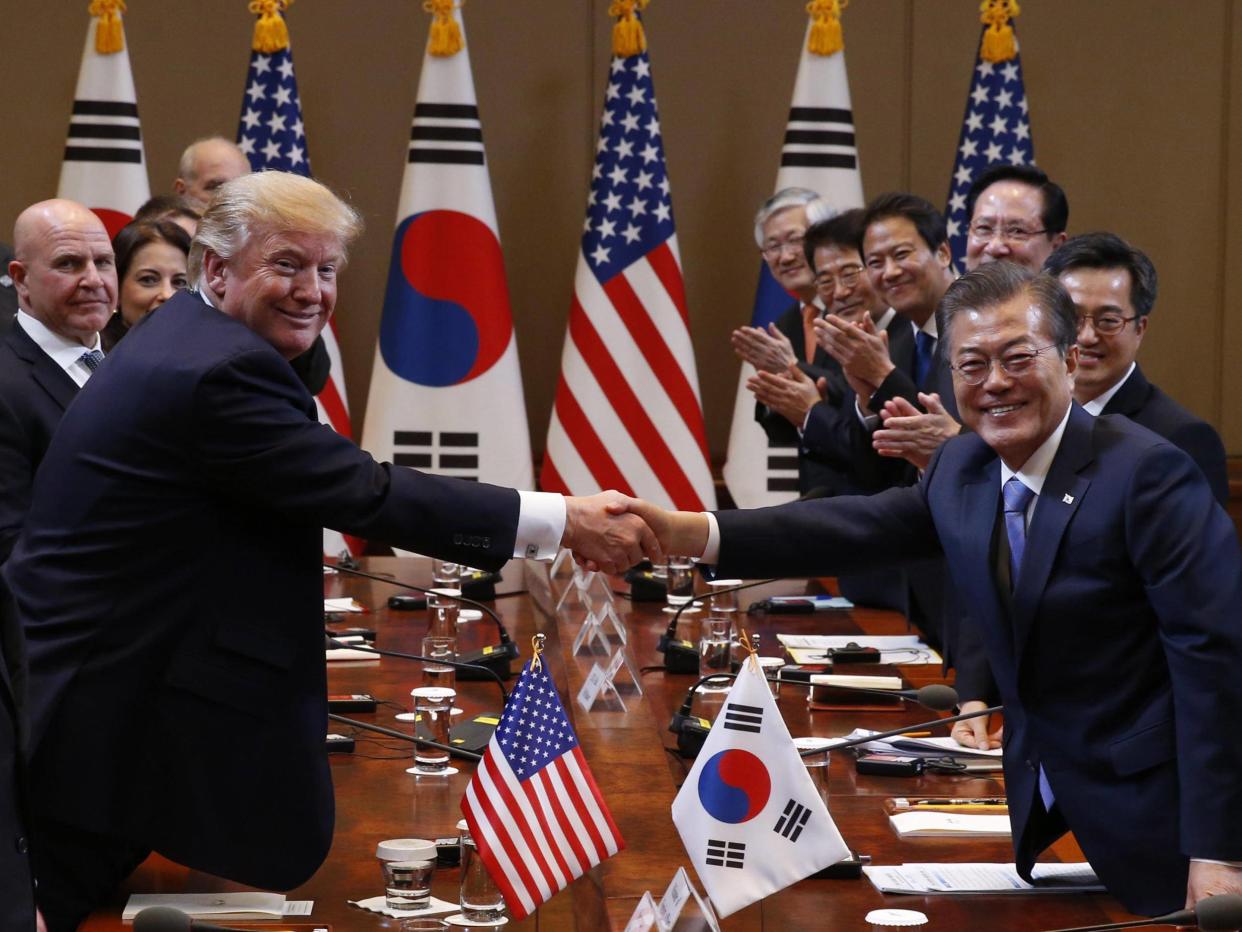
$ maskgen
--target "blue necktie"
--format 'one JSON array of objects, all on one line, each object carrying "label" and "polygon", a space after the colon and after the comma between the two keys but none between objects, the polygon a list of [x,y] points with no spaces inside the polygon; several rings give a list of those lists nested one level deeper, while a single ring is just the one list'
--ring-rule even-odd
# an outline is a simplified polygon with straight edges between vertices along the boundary
[{"label": "blue necktie", "polygon": [[1004,519],[1010,550],[1010,574],[1011,588],[1016,588],[1017,581],[1024,551],[1026,536],[1026,511],[1035,493],[1014,476],[1005,483],[1002,492],[1004,503]]},{"label": "blue necktie", "polygon": [[96,370],[104,358],[104,354],[98,349],[82,353],[78,360],[92,372]]},{"label": "blue necktie", "polygon": [[922,389],[931,367],[936,339],[930,334],[920,329],[916,334],[916,347],[914,379],[917,387]]},{"label": "blue necktie", "polygon": [[[1004,516],[1010,552],[1011,587],[1015,589],[1026,541],[1026,511],[1035,494],[1014,475],[1005,484],[1002,491],[1004,503]],[[1050,811],[1056,800],[1044,768],[1041,763],[1038,778],[1040,797],[1046,811]]]}]

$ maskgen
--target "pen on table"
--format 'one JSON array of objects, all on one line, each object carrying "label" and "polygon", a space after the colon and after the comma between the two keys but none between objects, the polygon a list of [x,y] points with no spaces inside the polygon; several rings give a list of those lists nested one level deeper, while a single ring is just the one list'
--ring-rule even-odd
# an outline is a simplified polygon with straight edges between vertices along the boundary
[{"label": "pen on table", "polygon": [[911,738],[930,737],[933,733],[929,731],[914,731],[910,732],[905,732],[894,737],[903,738]]},{"label": "pen on table", "polygon": [[982,798],[974,798],[965,797],[961,798],[931,798],[910,800],[910,806],[941,806],[964,805],[989,806],[1007,806],[1007,798],[1002,797]]}]

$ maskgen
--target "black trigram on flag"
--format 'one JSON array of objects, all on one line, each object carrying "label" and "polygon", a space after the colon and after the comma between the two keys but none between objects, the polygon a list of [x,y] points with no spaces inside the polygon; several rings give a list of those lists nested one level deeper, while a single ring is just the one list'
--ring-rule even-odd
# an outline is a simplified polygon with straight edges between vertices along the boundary
[{"label": "black trigram on flag", "polygon": [[797,841],[809,819],[811,812],[809,808],[803,806],[791,798],[786,805],[783,812],[774,828],[775,832],[793,842]]},{"label": "black trigram on flag", "polygon": [[417,103],[411,131],[408,158],[409,163],[438,163],[476,165],[485,165],[485,159],[481,126],[477,106],[468,104]]},{"label": "black trigram on flag", "polygon": [[708,839],[705,861],[707,865],[741,869],[744,865],[745,844],[738,842],[729,842],[722,840]]},{"label": "black trigram on flag", "polygon": [[848,109],[828,107],[791,107],[781,158],[781,167],[837,168],[853,170],[857,168],[857,153],[852,112]]},{"label": "black trigram on flag", "polygon": [[395,431],[393,437],[394,452],[393,459],[395,464],[477,481],[479,473],[479,436],[477,432]]},{"label": "black trigram on flag", "polygon": [[763,710],[759,707],[744,705],[737,703],[727,702],[725,706],[725,721],[723,728],[747,732],[760,733]]},{"label": "black trigram on flag", "polygon": [[143,163],[143,153],[137,106],[133,102],[111,101],[75,100],[68,133],[68,140],[64,155],[66,161]]},{"label": "black trigram on flag", "polygon": [[798,450],[796,445],[784,445],[769,443],[769,454],[767,458],[767,492],[795,492],[799,491]]}]

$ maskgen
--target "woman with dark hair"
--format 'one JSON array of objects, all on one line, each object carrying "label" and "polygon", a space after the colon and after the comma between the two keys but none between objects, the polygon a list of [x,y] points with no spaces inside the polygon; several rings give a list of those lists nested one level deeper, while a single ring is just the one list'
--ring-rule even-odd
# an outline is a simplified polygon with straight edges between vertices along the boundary
[{"label": "woman with dark hair", "polygon": [[120,230],[113,239],[119,288],[118,308],[101,333],[105,353],[110,352],[132,326],[187,284],[186,268],[191,239],[183,228],[168,220],[134,221]]}]

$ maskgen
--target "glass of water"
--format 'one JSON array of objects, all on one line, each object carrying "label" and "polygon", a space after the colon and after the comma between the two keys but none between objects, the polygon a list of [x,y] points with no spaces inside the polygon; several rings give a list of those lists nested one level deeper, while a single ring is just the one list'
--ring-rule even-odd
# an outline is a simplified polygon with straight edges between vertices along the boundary
[{"label": "glass of water", "polygon": [[491,923],[501,919],[504,914],[505,906],[502,894],[486,868],[472,836],[467,822],[463,819],[457,823],[461,856],[461,876],[459,903],[463,917],[470,922]]},{"label": "glass of water", "polygon": [[456,662],[456,637],[428,636],[423,638],[420,652],[423,657],[430,658],[422,663],[423,685],[429,687],[437,687],[449,689],[455,689],[456,668],[445,661]]},{"label": "glass of water", "polygon": [[[699,660],[699,671],[700,677],[718,673],[725,674],[730,673],[731,649],[731,621],[728,617],[708,616],[700,623]],[[699,688],[699,692],[725,692],[730,688],[731,682],[725,678],[702,684]]]},{"label": "glass of water", "polygon": [[[412,690],[415,714],[426,726],[432,740],[447,746],[449,741],[449,726],[451,710],[456,690],[441,687],[425,686]],[[448,751],[419,743],[415,747],[413,772],[420,775],[443,775],[450,772]]]},{"label": "glass of water", "polygon": [[433,567],[432,572],[433,586],[438,588],[459,589],[462,571],[461,565],[455,562],[433,559]]},{"label": "glass of water", "polygon": [[428,597],[428,607],[430,615],[428,635],[446,637],[455,637],[459,610],[460,588],[431,588]]},{"label": "glass of water", "polygon": [[436,848],[433,842],[424,839],[404,838],[380,842],[377,850],[384,876],[386,905],[390,909],[408,910],[425,908],[430,904],[432,874],[436,863]]},{"label": "glass of water", "polygon": [[[667,561],[666,602],[665,612],[675,612],[693,600],[694,592],[694,565],[691,558],[683,556],[669,556]],[[694,606],[688,606],[682,614],[687,614],[699,610]]]}]

